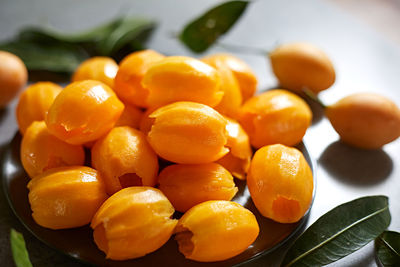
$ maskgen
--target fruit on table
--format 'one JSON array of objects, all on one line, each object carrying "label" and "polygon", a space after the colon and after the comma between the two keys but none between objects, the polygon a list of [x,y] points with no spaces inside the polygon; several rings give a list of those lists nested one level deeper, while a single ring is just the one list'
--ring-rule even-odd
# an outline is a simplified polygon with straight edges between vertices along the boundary
[{"label": "fruit on table", "polygon": [[191,102],[175,102],[155,110],[149,117],[154,119],[151,129],[148,133],[148,141],[156,153],[163,158],[176,163],[191,164],[209,163],[219,159],[229,152],[229,149],[225,146],[227,142],[226,119],[216,111],[210,107],[203,104]]},{"label": "fruit on table", "polygon": [[239,121],[249,136],[251,144],[257,148],[267,145],[279,143],[290,146],[295,145],[301,141],[311,123],[312,117],[312,113],[305,101],[296,95],[285,90],[274,89],[253,97],[246,101],[242,107],[239,117]]},{"label": "fruit on table", "polygon": [[188,259],[203,262],[221,261],[235,256],[241,253],[245,250],[254,242],[258,235],[259,231],[259,227],[256,219],[252,212],[235,202],[219,200],[214,200],[201,203],[188,210],[180,219],[175,230],[176,235],[175,239],[179,242],[179,251]]},{"label": "fruit on table", "polygon": [[221,80],[221,89],[224,93],[221,101],[214,108],[222,114],[226,115],[233,118],[237,117],[239,109],[242,103],[242,97],[238,82],[233,73],[224,63],[218,56],[211,56],[202,59],[202,61],[208,64],[213,67],[219,72]]},{"label": "fruit on table", "polygon": [[170,238],[177,223],[177,220],[171,218],[174,212],[174,208],[169,201],[160,190],[149,187],[130,187],[121,190],[110,197],[99,209],[93,218],[91,226],[94,230],[94,240],[99,249],[103,251],[108,259],[119,260],[126,260],[141,257],[158,249]]},{"label": "fruit on table", "polygon": [[258,82],[256,76],[252,70],[245,62],[238,58],[232,55],[226,54],[215,54],[210,57],[212,58],[216,58],[232,71],[238,83],[241,93],[243,102],[245,101],[254,95],[256,91]]},{"label": "fruit on table", "polygon": [[115,127],[120,126],[129,126],[133,128],[138,129],[143,115],[143,112],[138,108],[132,105],[125,105],[125,108],[118,121],[116,122]]},{"label": "fruit on table", "polygon": [[365,149],[379,149],[384,145],[397,139],[400,135],[400,109],[389,99],[380,95],[372,93],[355,93],[340,100],[336,103],[326,108],[325,113],[334,128],[340,136],[342,141],[353,146]]},{"label": "fruit on table", "polygon": [[33,178],[38,175],[49,169],[65,166],[82,165],[84,164],[85,156],[83,148],[81,145],[71,145],[61,140],[50,134],[44,121],[34,121],[28,128],[22,139],[20,151],[20,156],[23,167],[30,177]]},{"label": "fruit on table", "polygon": [[107,198],[103,182],[98,172],[92,168],[80,166],[71,166],[52,169],[45,172],[31,180],[28,184],[29,194],[28,196],[32,211],[32,216],[37,223],[45,228],[56,229],[62,229],[78,227],[88,224],[98,209]]},{"label": "fruit on table", "polygon": [[310,206],[312,201],[313,189],[313,174],[308,164],[303,155],[299,150],[279,144],[273,145],[265,146],[257,150],[252,160],[247,178],[247,185],[252,199],[259,212],[264,216],[280,223],[293,223],[299,221],[304,215]]},{"label": "fruit on table", "polygon": [[46,113],[54,101],[57,95],[62,91],[62,87],[54,83],[50,82],[39,82],[29,86],[19,97],[19,100],[16,109],[16,116],[20,132],[24,134],[26,130],[31,124],[34,121],[41,121],[45,120]]},{"label": "fruit on table", "polygon": [[82,62],[75,71],[72,76],[72,82],[87,80],[96,80],[102,82],[112,88],[114,87],[114,79],[117,73],[118,69],[118,65],[112,58],[108,57],[92,57]]},{"label": "fruit on table", "polygon": [[148,90],[142,86],[142,81],[143,77],[151,65],[160,60],[164,58],[164,56],[152,50],[145,50],[141,51],[132,53],[127,56],[120,62],[119,69],[115,78],[115,84],[114,89],[119,98],[126,104],[135,105],[141,107],[148,107],[147,100],[148,94]]},{"label": "fruit on table", "polygon": [[193,58],[181,56],[171,56],[163,59],[155,63],[148,69],[143,78],[142,84],[149,92],[147,102],[150,107],[158,107],[178,101],[191,101],[200,103],[214,107],[221,101],[224,93],[220,85],[220,76],[216,69],[201,61]]},{"label": "fruit on table", "polygon": [[5,107],[17,94],[20,89],[26,85],[28,77],[28,73],[26,67],[20,58],[13,54],[5,51],[0,51],[0,108]]},{"label": "fruit on table", "polygon": [[269,54],[273,72],[279,81],[281,87],[292,90],[296,92],[300,92],[305,88],[317,93],[330,87],[335,81],[335,71],[332,63],[328,57],[323,51],[311,44],[307,43],[289,43],[278,47]]},{"label": "fruit on table", "polygon": [[97,139],[108,132],[118,120],[123,111],[124,107],[110,87],[98,81],[90,80],[86,80],[72,83],[63,89],[61,93],[55,99],[49,110],[45,121],[50,133],[70,144],[83,144]]},{"label": "fruit on table", "polygon": [[209,200],[231,200],[239,189],[236,187],[231,174],[222,166],[216,163],[207,163],[205,164],[179,164],[171,165],[162,170],[158,178],[159,188],[171,202],[174,207],[177,211],[184,212],[196,205]]},{"label": "fruit on table", "polygon": [[246,178],[246,174],[250,165],[250,161],[252,156],[252,150],[250,144],[249,138],[247,134],[243,129],[239,123],[229,118],[225,117],[227,121],[226,127],[228,134],[227,146],[230,150],[230,152],[216,162],[223,166],[233,174],[236,178],[244,180]]},{"label": "fruit on table", "polygon": [[98,140],[92,148],[92,166],[96,169],[101,172],[103,178],[106,186],[107,193],[111,195],[125,187],[134,186],[153,186],[157,183],[158,163],[158,158],[148,143],[144,134],[138,130],[126,126],[124,127],[115,127],[105,136]]}]

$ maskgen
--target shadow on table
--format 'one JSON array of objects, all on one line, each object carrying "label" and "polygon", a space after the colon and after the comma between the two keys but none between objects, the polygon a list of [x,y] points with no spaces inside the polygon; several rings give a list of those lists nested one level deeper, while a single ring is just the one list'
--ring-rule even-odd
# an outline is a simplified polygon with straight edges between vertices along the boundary
[{"label": "shadow on table", "polygon": [[371,186],[379,183],[385,180],[390,174],[393,168],[393,162],[387,153],[381,149],[379,150],[364,150],[351,147],[339,141],[336,141],[328,146],[324,151],[318,161],[319,165],[329,172],[332,176],[345,183],[354,185],[365,186]]}]

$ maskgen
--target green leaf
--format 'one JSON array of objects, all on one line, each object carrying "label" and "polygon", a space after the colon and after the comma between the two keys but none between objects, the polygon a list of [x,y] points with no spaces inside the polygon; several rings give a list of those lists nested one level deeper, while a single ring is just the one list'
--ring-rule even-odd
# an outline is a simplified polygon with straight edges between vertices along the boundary
[{"label": "green leaf", "polygon": [[391,231],[384,231],[375,241],[375,248],[377,257],[382,265],[385,267],[393,267],[400,266],[400,233]]},{"label": "green leaf", "polygon": [[12,253],[15,264],[18,267],[32,267],[26,247],[24,239],[22,234],[18,232],[13,229],[11,229],[10,234],[10,240]]},{"label": "green leaf", "polygon": [[370,196],[357,199],[338,206],[322,216],[305,231],[293,244],[286,254],[281,266],[322,266],[338,260],[350,254],[364,246],[382,233],[389,225],[391,218],[388,206],[388,198],[385,196]]},{"label": "green leaf", "polygon": [[229,1],[213,8],[198,18],[186,25],[179,37],[182,42],[193,51],[198,53],[203,52],[209,48],[217,39],[231,28],[240,17],[245,10],[249,2],[247,1]]},{"label": "green leaf", "polygon": [[144,43],[148,36],[152,31],[156,25],[153,21],[147,19],[131,18],[127,18],[122,20],[120,24],[106,37],[100,40],[97,46],[99,52],[103,55],[112,55],[125,46],[131,43],[137,43],[140,39],[140,43]]},{"label": "green leaf", "polygon": [[55,72],[73,72],[80,63],[88,57],[87,53],[79,47],[65,44],[55,44],[51,43],[47,44],[42,44],[26,41],[17,41],[0,44],[0,50],[4,50],[12,53],[20,57],[24,62],[28,69],[32,71],[43,70]]}]

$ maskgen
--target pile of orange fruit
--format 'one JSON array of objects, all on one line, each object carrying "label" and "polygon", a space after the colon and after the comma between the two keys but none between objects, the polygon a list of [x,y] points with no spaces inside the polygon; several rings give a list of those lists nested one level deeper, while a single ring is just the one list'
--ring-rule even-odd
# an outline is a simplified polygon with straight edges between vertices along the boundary
[{"label": "pile of orange fruit", "polygon": [[[16,112],[20,131],[23,136],[21,147],[21,161],[31,180],[28,185],[33,219],[41,226],[52,229],[72,228],[90,224],[93,229],[94,241],[110,260],[123,260],[141,257],[158,249],[174,234],[181,252],[188,259],[205,262],[225,260],[239,254],[248,248],[258,236],[259,226],[252,212],[231,200],[238,191],[234,178],[246,180],[253,201],[261,215],[281,223],[291,223],[299,221],[310,207],[313,191],[313,174],[301,151],[291,147],[300,143],[312,119],[312,112],[304,100],[296,94],[287,90],[275,89],[256,95],[257,79],[253,71],[241,60],[231,55],[217,54],[202,59],[180,56],[165,56],[151,50],[131,53],[118,64],[110,58],[96,57],[83,62],[74,73],[71,84],[63,88],[51,82],[39,82],[28,87],[20,96]],[[329,60],[324,53],[300,46],[305,52],[302,57],[283,46],[270,54],[273,68],[281,84],[295,92],[305,86],[316,93],[329,87],[335,81],[335,73]],[[297,63],[305,74],[299,74],[293,69]],[[179,220],[173,217],[176,210],[184,214]],[[85,156],[85,149],[91,151],[89,161]],[[160,171],[160,161],[167,166]]]}]

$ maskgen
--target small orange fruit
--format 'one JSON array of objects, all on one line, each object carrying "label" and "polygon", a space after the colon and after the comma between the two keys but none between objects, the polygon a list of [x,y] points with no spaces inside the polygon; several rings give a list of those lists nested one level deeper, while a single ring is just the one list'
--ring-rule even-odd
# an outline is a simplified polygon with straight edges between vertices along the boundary
[{"label": "small orange fruit", "polygon": [[103,251],[108,259],[119,260],[126,260],[141,257],[156,250],[166,243],[171,236],[178,220],[171,219],[174,212],[174,208],[166,197],[157,189],[149,187],[129,187],[117,192],[104,202],[97,212],[92,221],[91,226],[94,230],[94,240],[99,249]]},{"label": "small orange fruit", "polygon": [[238,190],[234,183],[232,175],[223,167],[221,165],[214,163],[209,163],[205,164],[197,164],[193,165],[187,164],[181,164],[171,165],[162,170],[158,178],[159,186],[160,190],[164,193],[171,202],[175,209],[181,212],[184,212],[196,205],[209,200],[231,200]]},{"label": "small orange fruit", "polygon": [[147,98],[149,93],[147,89],[142,87],[142,81],[143,77],[151,65],[160,60],[164,58],[164,56],[152,50],[142,50],[144,51],[135,52],[130,54],[123,59],[119,65],[119,69],[115,78],[115,84],[114,89],[119,98],[125,103],[142,107],[148,107]]},{"label": "small orange fruit", "polygon": [[229,149],[225,147],[227,142],[226,119],[216,111],[210,107],[202,104],[191,102],[176,102],[155,110],[149,117],[155,119],[148,134],[148,141],[156,153],[163,158],[176,163],[191,164],[209,163],[217,160],[229,152]]},{"label": "small orange fruit", "polygon": [[57,95],[62,91],[62,87],[54,83],[50,82],[38,82],[28,87],[19,97],[18,104],[16,110],[16,115],[19,128],[20,132],[24,134],[26,130],[31,124],[34,121],[41,121],[45,120],[46,113],[54,101]]},{"label": "small orange fruit", "polygon": [[94,80],[102,82],[112,88],[114,87],[114,79],[117,73],[118,69],[118,65],[112,58],[108,57],[92,57],[82,62],[75,71],[72,77],[72,82],[87,80]]},{"label": "small orange fruit", "polygon": [[290,43],[278,47],[269,54],[273,71],[280,83],[282,87],[296,92],[300,92],[305,88],[317,93],[330,87],[335,81],[335,70],[328,56],[321,50],[317,47],[308,43]]},{"label": "small orange fruit", "polygon": [[246,101],[242,107],[239,121],[249,136],[251,144],[255,147],[259,148],[266,145],[279,143],[290,146],[295,145],[301,141],[311,123],[312,117],[312,113],[305,101],[296,95],[285,90],[274,89],[253,97]]},{"label": "small orange fruit", "polygon": [[38,175],[49,169],[66,166],[80,165],[84,165],[85,155],[82,146],[69,144],[61,140],[50,134],[44,121],[34,121],[28,128],[22,139],[20,153],[21,162],[25,170],[31,178],[33,178]]},{"label": "small orange fruit", "polygon": [[311,205],[313,192],[313,176],[310,168],[302,153],[296,149],[277,144],[278,145],[271,145],[260,148],[254,155],[252,160],[247,178],[247,185],[252,199],[259,212],[264,216],[280,223],[293,223],[299,221],[304,215]]},{"label": "small orange fruit", "polygon": [[98,209],[107,198],[102,180],[97,171],[88,167],[78,166],[64,167],[52,169],[45,172],[31,180],[28,184],[29,194],[29,202],[31,206],[33,219],[41,226],[52,229],[62,229],[78,227],[88,224]]},{"label": "small orange fruit", "polygon": [[66,87],[62,91],[55,99],[49,110],[45,121],[50,133],[70,144],[83,144],[97,139],[108,132],[118,120],[123,111],[124,107],[110,87],[98,81],[88,80],[71,83]]},{"label": "small orange fruit", "polygon": [[258,235],[259,231],[259,227],[256,218],[253,213],[235,202],[219,200],[214,200],[201,203],[188,210],[180,219],[175,230],[176,235],[175,239],[179,242],[179,251],[188,259],[203,262],[221,261],[235,256],[241,253],[245,250],[254,242]]},{"label": "small orange fruit", "polygon": [[114,126],[116,127],[119,126],[128,126],[137,129],[139,128],[141,120],[142,120],[143,112],[138,108],[134,106],[130,105],[125,105],[125,108],[119,119]]},{"label": "small orange fruit", "polygon": [[144,75],[142,83],[143,87],[147,89],[149,93],[147,101],[150,107],[158,107],[178,101],[191,101],[200,103],[214,107],[220,102],[224,94],[220,86],[220,77],[218,72],[214,68],[203,62],[193,58],[180,56],[172,56],[161,60],[153,64]]}]

